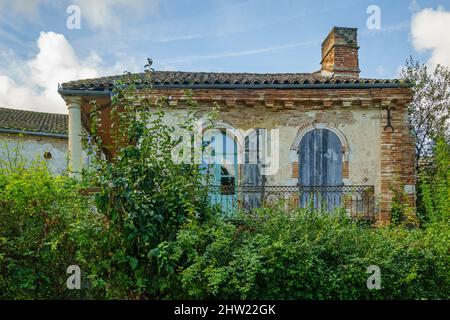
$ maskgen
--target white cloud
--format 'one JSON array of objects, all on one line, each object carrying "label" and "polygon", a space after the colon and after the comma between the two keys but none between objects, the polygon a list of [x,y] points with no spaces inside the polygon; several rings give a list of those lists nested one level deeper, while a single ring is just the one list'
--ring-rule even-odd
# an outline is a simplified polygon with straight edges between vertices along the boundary
[{"label": "white cloud", "polygon": [[50,112],[66,113],[65,103],[57,92],[57,85],[60,83],[78,79],[96,77],[105,71],[102,68],[102,58],[94,51],[90,53],[88,57],[81,59],[77,56],[69,42],[63,35],[52,32],[41,32],[39,39],[37,40],[38,54],[30,60],[22,60],[18,58],[11,52],[3,53],[2,57],[7,57],[8,61],[8,67],[0,65],[0,106]]},{"label": "white cloud", "polygon": [[159,0],[132,0],[134,1],[126,0],[75,0],[74,3],[80,6],[82,19],[87,21],[88,25],[93,28],[108,28],[117,29],[123,22],[122,20],[128,17],[133,21],[136,17],[145,14],[155,13],[159,5]]},{"label": "white cloud", "polygon": [[80,60],[76,55],[72,47],[63,35],[52,32],[41,33],[37,43],[39,52],[35,58],[28,63],[31,71],[30,78],[32,82],[38,86],[43,88],[43,95],[47,98],[49,103],[53,106],[58,106],[62,101],[56,90],[58,83],[66,82],[77,79],[97,77],[101,59],[95,52],[91,52],[89,56],[84,60]]},{"label": "white cloud", "polygon": [[9,77],[4,75],[0,75],[0,106],[5,107],[11,107],[17,109],[21,109],[41,111],[55,112],[62,113],[65,111],[60,108],[56,108],[48,104],[45,98],[34,91],[32,87],[28,86],[21,86],[16,83],[13,79]]},{"label": "white cloud", "polygon": [[450,67],[450,12],[440,8],[436,10],[428,8],[419,12],[413,17],[411,25],[411,30],[413,45],[416,50],[431,50],[431,56],[428,62],[431,65],[443,64]]}]

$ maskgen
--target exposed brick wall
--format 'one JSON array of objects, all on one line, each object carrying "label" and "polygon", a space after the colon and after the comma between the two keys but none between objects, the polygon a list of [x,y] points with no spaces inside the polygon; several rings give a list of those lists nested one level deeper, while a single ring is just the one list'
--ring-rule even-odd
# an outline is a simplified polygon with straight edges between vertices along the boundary
[{"label": "exposed brick wall", "polygon": [[[408,120],[407,107],[406,103],[390,104],[386,103],[385,107],[391,107],[395,108],[391,112],[391,118],[390,122],[394,129],[386,128],[388,122],[386,110],[382,110],[382,119],[380,128],[381,136],[380,146],[381,154],[381,187],[379,207],[380,216],[379,219],[382,222],[388,222],[391,208],[394,191],[404,193],[405,189],[405,185],[415,185],[414,146],[414,137]],[[406,195],[407,200],[413,208],[415,205],[415,194]]]},{"label": "exposed brick wall", "polygon": [[359,68],[358,53],[358,49],[346,46],[335,46],[330,50],[324,58],[322,62],[322,70],[332,73],[336,74],[349,75],[357,77],[359,76]]}]

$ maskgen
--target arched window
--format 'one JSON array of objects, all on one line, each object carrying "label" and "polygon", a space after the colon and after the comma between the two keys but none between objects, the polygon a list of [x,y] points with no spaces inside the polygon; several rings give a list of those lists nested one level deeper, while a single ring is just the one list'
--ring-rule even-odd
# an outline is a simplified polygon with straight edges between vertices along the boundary
[{"label": "arched window", "polygon": [[208,182],[212,189],[210,196],[213,203],[221,205],[223,213],[231,213],[237,205],[237,198],[238,196],[236,188],[238,184],[238,154],[236,138],[227,129],[212,129],[206,131],[203,136],[203,144],[205,148],[203,155],[203,164],[208,167],[208,176],[210,180]]}]

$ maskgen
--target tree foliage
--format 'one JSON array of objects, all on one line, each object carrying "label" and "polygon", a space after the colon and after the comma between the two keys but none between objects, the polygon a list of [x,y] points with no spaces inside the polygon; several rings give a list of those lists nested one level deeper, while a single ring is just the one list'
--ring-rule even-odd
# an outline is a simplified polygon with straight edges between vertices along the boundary
[{"label": "tree foliage", "polygon": [[412,101],[409,106],[409,115],[416,137],[416,143],[415,147],[417,164],[419,170],[422,164],[433,154],[434,142],[439,135],[445,137],[446,141],[450,141],[450,131],[449,127],[450,115],[450,70],[446,67],[441,65],[431,68],[425,64],[415,61],[410,57],[402,71],[402,78],[410,81],[413,85],[412,89],[414,93]]},{"label": "tree foliage", "polygon": [[434,158],[433,165],[422,171],[419,178],[419,189],[421,201],[419,209],[419,213],[423,220],[435,223],[444,222],[448,222],[450,218],[450,146],[443,137],[438,137],[434,149]]}]

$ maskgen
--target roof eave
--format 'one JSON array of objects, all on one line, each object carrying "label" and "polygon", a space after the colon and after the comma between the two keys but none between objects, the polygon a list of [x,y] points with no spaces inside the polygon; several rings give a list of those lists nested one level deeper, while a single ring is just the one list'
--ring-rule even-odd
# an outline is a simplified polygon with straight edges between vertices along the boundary
[{"label": "roof eave", "polygon": [[[400,83],[344,83],[296,84],[155,84],[150,87],[154,89],[207,89],[238,90],[287,89],[353,89],[396,88],[408,88],[413,87],[411,83]],[[86,96],[108,96],[112,94],[112,87],[104,88],[82,88],[69,87],[65,88],[63,87],[57,91],[63,96],[73,96],[77,95]],[[149,86],[141,86],[137,85],[136,88],[141,89],[149,88]]]},{"label": "roof eave", "polygon": [[58,133],[44,132],[34,131],[24,130],[5,128],[0,128],[0,133],[15,134],[20,134],[34,136],[44,137],[61,138],[67,139],[69,135],[65,134]]}]

